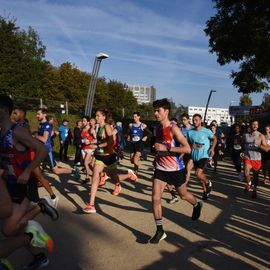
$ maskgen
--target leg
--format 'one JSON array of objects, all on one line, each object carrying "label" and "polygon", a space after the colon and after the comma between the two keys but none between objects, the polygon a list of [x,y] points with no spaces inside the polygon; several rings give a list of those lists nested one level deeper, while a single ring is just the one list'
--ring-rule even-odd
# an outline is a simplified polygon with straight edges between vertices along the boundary
[{"label": "leg", "polygon": [[152,192],[152,208],[155,221],[157,229],[155,235],[151,238],[149,242],[153,244],[158,244],[161,240],[165,239],[167,235],[164,231],[162,221],[162,214],[161,197],[165,187],[167,183],[158,179],[154,179],[153,181]]},{"label": "leg", "polygon": [[197,168],[196,173],[197,178],[200,180],[202,187],[203,191],[205,192],[206,190],[207,180],[205,175],[203,171],[203,169],[199,168]]},{"label": "leg", "polygon": [[88,180],[88,178],[90,182],[90,180],[90,164],[92,160],[92,153],[87,153],[84,159],[84,164],[86,171],[86,180]]},{"label": "leg", "polygon": [[92,180],[91,191],[90,200],[90,204],[92,207],[95,203],[95,199],[99,183],[100,179],[100,174],[103,170],[104,169],[104,165],[102,164],[95,164],[94,167]]},{"label": "leg", "polygon": [[194,206],[196,205],[197,201],[195,197],[194,198],[193,194],[187,191],[186,184],[185,186],[184,184],[179,187],[177,187],[177,190],[181,199],[186,201],[193,205]]},{"label": "leg", "polygon": [[162,219],[162,213],[161,198],[162,194],[167,183],[158,179],[154,179],[152,189],[152,206],[154,218],[155,220],[160,219]]},{"label": "leg", "polygon": [[62,143],[60,142],[59,156],[59,159],[62,160],[62,156],[64,147],[64,142]]},{"label": "leg", "polygon": [[13,205],[4,181],[0,176],[0,219],[6,218],[12,214],[12,209]]},{"label": "leg", "polygon": [[46,190],[49,194],[51,196],[55,195],[54,194],[54,193],[50,185],[48,180],[45,178],[43,176],[41,172],[39,167],[38,167],[34,169],[33,172],[35,176],[42,185]]},{"label": "leg", "polygon": [[13,210],[11,216],[3,220],[2,229],[4,235],[8,236],[12,236],[16,234],[21,229],[26,225],[29,220],[33,219],[36,215],[40,213],[41,211],[40,207],[37,205],[30,207],[30,203],[28,199],[26,198],[20,203],[22,204],[13,203]]},{"label": "leg", "polygon": [[30,243],[30,236],[26,234],[22,234],[12,238],[1,240],[0,245],[0,258],[5,258],[12,254],[15,250],[21,247],[26,246]]},{"label": "leg", "polygon": [[141,156],[141,152],[136,152],[134,155],[134,161],[133,159],[134,169],[135,173],[137,173],[139,168],[139,163]]},{"label": "leg", "polygon": [[187,163],[186,168],[186,180],[185,184],[187,185],[189,181],[191,175],[191,171],[194,166],[193,162],[194,161],[190,159]]}]

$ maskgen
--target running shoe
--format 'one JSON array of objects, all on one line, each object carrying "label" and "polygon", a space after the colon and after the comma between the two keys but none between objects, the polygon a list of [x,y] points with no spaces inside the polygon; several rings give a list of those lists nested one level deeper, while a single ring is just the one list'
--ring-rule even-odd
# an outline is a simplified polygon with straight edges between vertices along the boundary
[{"label": "running shoe", "polygon": [[53,199],[49,197],[47,195],[40,197],[42,198],[49,202],[49,204],[53,206],[55,208],[57,208],[59,200],[59,197],[57,196],[56,195],[54,199],[53,197]]},{"label": "running shoe", "polygon": [[254,199],[257,198],[257,193],[256,189],[253,189],[252,194],[252,196],[250,196]]},{"label": "running shoe", "polygon": [[102,176],[101,176],[99,185],[102,186],[104,186],[106,182],[107,179],[109,179],[108,175],[106,173]]},{"label": "running shoe", "polygon": [[196,206],[193,207],[192,220],[198,220],[200,216],[202,207],[203,206],[202,202],[198,202]]},{"label": "running shoe", "polygon": [[0,269],[7,270],[13,270],[13,268],[9,261],[6,259],[0,259]]},{"label": "running shoe", "polygon": [[33,220],[29,220],[27,225],[25,229],[25,231],[27,234],[31,234],[32,238],[30,242],[31,245],[35,247],[44,248],[45,248],[51,253],[53,250],[53,242],[50,236],[47,234],[39,223]]},{"label": "running shoe", "polygon": [[173,196],[172,199],[170,199],[168,203],[171,204],[173,204],[179,201],[179,199],[175,196]]},{"label": "running shoe", "polygon": [[114,186],[116,187],[115,188],[113,192],[112,193],[113,195],[118,196],[120,194],[121,190],[121,186],[122,185],[118,184]]},{"label": "running shoe", "polygon": [[73,175],[76,180],[80,180],[80,171],[77,167],[73,167],[75,168],[71,171],[73,171]]},{"label": "running shoe", "polygon": [[88,202],[85,207],[85,208],[82,209],[84,213],[91,214],[92,213],[96,213],[96,210],[94,205],[90,205]]},{"label": "running shoe", "polygon": [[211,194],[212,188],[212,183],[209,179],[208,184],[206,184],[206,192],[209,197],[210,192]]},{"label": "running shoe", "polygon": [[128,171],[129,177],[131,180],[131,181],[135,182],[139,179],[138,178],[134,171],[130,169]]},{"label": "running shoe", "polygon": [[44,253],[40,253],[40,254],[35,255],[33,261],[29,264],[28,265],[23,267],[22,270],[34,270],[41,269],[49,265],[49,260]]},{"label": "running shoe", "polygon": [[153,244],[157,244],[161,241],[165,239],[167,236],[165,232],[166,231],[159,231],[157,230],[155,235],[149,240],[149,243]]},{"label": "running shoe", "polygon": [[203,192],[202,199],[203,200],[207,200],[209,196],[207,193],[208,192]]},{"label": "running shoe", "polygon": [[246,184],[244,191],[245,193],[249,192],[249,191],[251,188],[251,182],[250,182]]},{"label": "running shoe", "polygon": [[41,210],[41,212],[50,216],[54,221],[58,219],[59,218],[59,214],[55,207],[53,205],[51,201],[48,197],[44,197],[39,200],[38,205],[40,206]]}]

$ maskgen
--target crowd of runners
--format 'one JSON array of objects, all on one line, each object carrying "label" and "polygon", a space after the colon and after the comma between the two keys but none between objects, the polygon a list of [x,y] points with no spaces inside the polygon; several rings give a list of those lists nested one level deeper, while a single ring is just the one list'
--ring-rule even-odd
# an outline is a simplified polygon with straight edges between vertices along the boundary
[{"label": "crowd of runners", "polygon": [[[166,187],[172,196],[170,203],[178,202],[177,194],[192,205],[191,219],[195,221],[200,218],[202,207],[202,200],[208,200],[214,184],[206,177],[205,168],[210,167],[217,171],[219,160],[224,158],[225,152],[229,152],[240,181],[245,181],[244,192],[252,191],[251,196],[255,199],[257,195],[257,187],[259,183],[259,173],[262,167],[265,185],[269,182],[270,164],[270,126],[265,127],[264,133],[259,133],[259,122],[255,120],[251,122],[247,130],[243,132],[238,124],[233,125],[229,132],[223,132],[218,126],[216,121],[212,121],[209,128],[205,127],[200,114],[193,115],[191,124],[188,114],[183,114],[180,119],[170,119],[171,104],[167,99],[156,100],[153,104],[153,110],[157,123],[154,128],[149,126],[141,121],[139,112],[133,112],[133,122],[129,124],[126,138],[124,137],[122,123],[113,121],[111,113],[104,109],[98,109],[94,118],[85,117],[78,121],[72,133],[68,125],[68,119],[64,119],[57,130],[53,125],[53,117],[49,115],[47,108],[38,108],[36,114],[39,127],[36,132],[32,130],[26,118],[26,112],[20,107],[14,108],[13,101],[9,96],[0,95],[0,209],[1,229],[5,239],[0,241],[0,269],[12,269],[11,265],[5,258],[20,247],[27,247],[33,255],[33,261],[22,269],[39,269],[48,265],[49,261],[44,249],[53,252],[53,241],[38,222],[33,219],[41,212],[56,222],[59,216],[57,208],[58,200],[43,170],[48,166],[53,174],[67,174],[89,187],[89,200],[82,209],[83,213],[90,214],[96,213],[95,200],[99,186],[104,186],[107,180],[111,179],[115,186],[112,195],[117,196],[121,193],[121,181],[129,180],[136,184],[139,180],[140,164],[145,141],[151,137],[151,146],[155,154],[153,166],[154,172],[152,179],[152,207],[156,230],[153,236],[149,239],[149,243],[156,244],[167,237],[163,226],[162,215],[162,195]],[[56,136],[60,140],[59,160],[68,162],[68,148],[72,138],[76,150],[73,167],[61,167],[55,162],[53,151],[53,140]],[[133,170],[129,169],[124,173],[119,173],[116,167],[123,157],[126,140],[130,143],[130,161],[133,166]],[[188,189],[189,180],[193,169],[202,189],[201,201],[197,199]],[[39,184],[47,190],[48,196],[40,197],[38,193]]]}]

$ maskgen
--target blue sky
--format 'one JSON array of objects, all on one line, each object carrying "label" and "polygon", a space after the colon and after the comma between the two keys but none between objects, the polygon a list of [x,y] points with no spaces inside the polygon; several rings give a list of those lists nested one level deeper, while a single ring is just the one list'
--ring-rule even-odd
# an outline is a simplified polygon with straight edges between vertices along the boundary
[{"label": "blue sky", "polygon": [[[96,54],[102,52],[109,54],[110,58],[102,62],[99,75],[109,79],[131,84],[153,85],[157,90],[157,98],[172,98],[176,104],[195,106],[205,106],[210,89],[218,90],[211,97],[210,107],[228,107],[232,100],[234,105],[238,105],[240,96],[229,78],[231,69],[237,69],[237,65],[219,66],[216,61],[216,56],[208,53],[208,40],[203,31],[206,20],[216,13],[211,0],[131,0],[38,0],[0,0],[0,15],[5,16],[9,15],[17,18],[17,24],[25,30],[30,24],[38,33],[46,47],[46,59],[57,66],[64,62],[68,61],[74,64],[83,71],[91,72]],[[252,97],[254,105],[261,103],[263,94],[254,94]]]}]

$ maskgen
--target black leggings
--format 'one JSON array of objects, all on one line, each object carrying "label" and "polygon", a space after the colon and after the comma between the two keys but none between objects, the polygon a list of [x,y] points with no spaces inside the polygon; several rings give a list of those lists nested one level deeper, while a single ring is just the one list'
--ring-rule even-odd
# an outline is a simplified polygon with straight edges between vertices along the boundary
[{"label": "black leggings", "polygon": [[232,160],[234,165],[237,172],[240,173],[242,169],[241,170],[242,166],[242,158],[240,156],[241,151],[239,150],[232,150],[231,157]]}]

